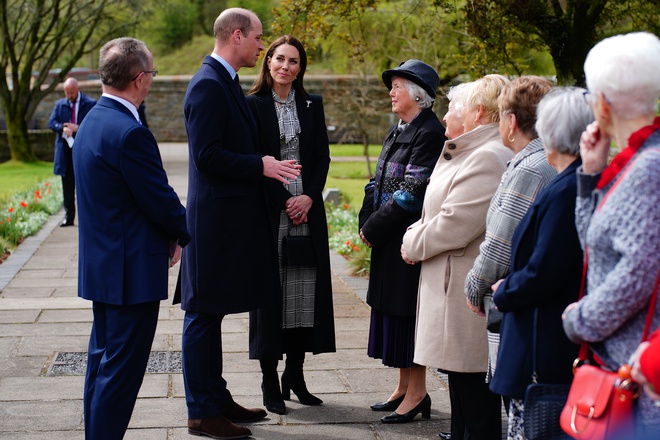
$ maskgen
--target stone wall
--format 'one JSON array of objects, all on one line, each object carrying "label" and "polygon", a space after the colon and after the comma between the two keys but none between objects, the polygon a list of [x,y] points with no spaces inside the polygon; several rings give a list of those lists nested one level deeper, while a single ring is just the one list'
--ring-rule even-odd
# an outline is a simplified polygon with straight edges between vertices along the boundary
[{"label": "stone wall", "polygon": [[[318,93],[323,95],[327,126],[336,128],[330,134],[334,141],[341,140],[337,133],[344,134],[344,140],[354,141],[357,134],[355,127],[360,122],[366,122],[370,143],[380,144],[389,127],[397,120],[391,112],[388,93],[380,78],[361,79],[354,76],[329,76],[309,76],[305,78],[305,88],[312,93]],[[159,76],[155,78],[145,102],[148,125],[159,142],[186,142],[186,136],[183,115],[183,100],[191,76]],[[47,123],[56,100],[64,97],[61,85],[40,103],[36,112],[33,123],[37,129],[47,129]],[[82,92],[97,100],[101,94],[100,80],[79,81]],[[256,77],[245,75],[240,77],[246,94]],[[444,99],[439,99],[434,108],[441,118],[447,108]],[[6,142],[6,135],[4,140],[0,140],[0,148],[2,142]],[[0,119],[4,118],[0,108]]]}]

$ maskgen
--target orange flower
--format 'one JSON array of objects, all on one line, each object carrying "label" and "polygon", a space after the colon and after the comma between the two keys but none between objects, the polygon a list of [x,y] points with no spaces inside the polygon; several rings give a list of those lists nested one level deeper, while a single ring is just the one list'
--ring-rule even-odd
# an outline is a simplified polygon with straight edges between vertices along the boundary
[{"label": "orange flower", "polygon": [[346,245],[351,246],[352,245],[350,241],[351,240],[347,240],[345,243]]},{"label": "orange flower", "polygon": [[9,207],[8,210],[9,213],[11,213],[15,210],[14,209],[13,207]]},{"label": "orange flower", "polygon": [[11,222],[11,218],[9,217],[7,217],[7,222]]},{"label": "orange flower", "polygon": [[26,207],[28,206],[28,203],[25,201],[21,201],[20,204],[21,206]]},{"label": "orange flower", "polygon": [[50,185],[49,182],[45,182],[45,186],[49,187],[48,186]]},{"label": "orange flower", "polygon": [[42,197],[40,190],[37,189],[35,192],[35,198],[37,199],[41,199]]},{"label": "orange flower", "polygon": [[354,251],[358,251],[359,249],[359,248],[357,245],[353,247],[353,249]]},{"label": "orange flower", "polygon": [[349,209],[349,205],[347,204],[345,204],[344,207],[344,209],[348,210]]}]

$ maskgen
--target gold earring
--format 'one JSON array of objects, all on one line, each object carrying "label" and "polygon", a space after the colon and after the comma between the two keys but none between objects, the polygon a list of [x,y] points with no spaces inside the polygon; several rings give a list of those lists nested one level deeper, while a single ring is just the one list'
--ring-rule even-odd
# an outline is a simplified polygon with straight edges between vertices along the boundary
[{"label": "gold earring", "polygon": [[508,139],[509,142],[513,143],[515,140],[515,135],[512,140],[510,134],[507,139]]}]

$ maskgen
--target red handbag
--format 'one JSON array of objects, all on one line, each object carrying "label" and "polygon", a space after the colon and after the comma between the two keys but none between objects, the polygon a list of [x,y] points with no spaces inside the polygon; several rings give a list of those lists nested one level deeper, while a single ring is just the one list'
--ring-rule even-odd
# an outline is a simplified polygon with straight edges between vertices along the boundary
[{"label": "red handbag", "polygon": [[[573,368],[574,376],[566,403],[560,416],[560,425],[564,432],[576,440],[634,439],[634,424],[633,403],[642,390],[630,377],[630,365],[622,365],[617,372],[607,371],[596,365],[588,365],[588,344],[583,342]],[[650,301],[641,342],[646,341],[656,304],[660,273],[656,280],[654,291]],[[579,299],[583,297],[587,271],[588,249],[586,249]],[[608,191],[601,204],[607,199]],[[622,180],[620,178],[611,189]]]}]

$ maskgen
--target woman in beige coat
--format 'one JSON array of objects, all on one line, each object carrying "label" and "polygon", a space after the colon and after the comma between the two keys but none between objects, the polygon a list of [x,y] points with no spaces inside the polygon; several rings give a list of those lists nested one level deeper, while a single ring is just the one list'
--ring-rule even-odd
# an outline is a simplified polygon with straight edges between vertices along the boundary
[{"label": "woman in beige coat", "polygon": [[464,133],[446,142],[431,177],[424,200],[421,219],[409,227],[403,239],[402,257],[411,264],[422,262],[418,299],[416,340],[414,363],[440,369],[448,372],[451,410],[451,439],[462,440],[466,435],[471,439],[501,439],[500,398],[489,390],[485,381],[488,359],[485,318],[474,314],[465,305],[464,283],[466,276],[479,252],[479,246],[484,238],[486,214],[492,197],[513,153],[501,143],[498,127],[499,118],[497,99],[502,88],[508,81],[500,75],[489,75],[470,84],[465,104],[461,111]]}]

